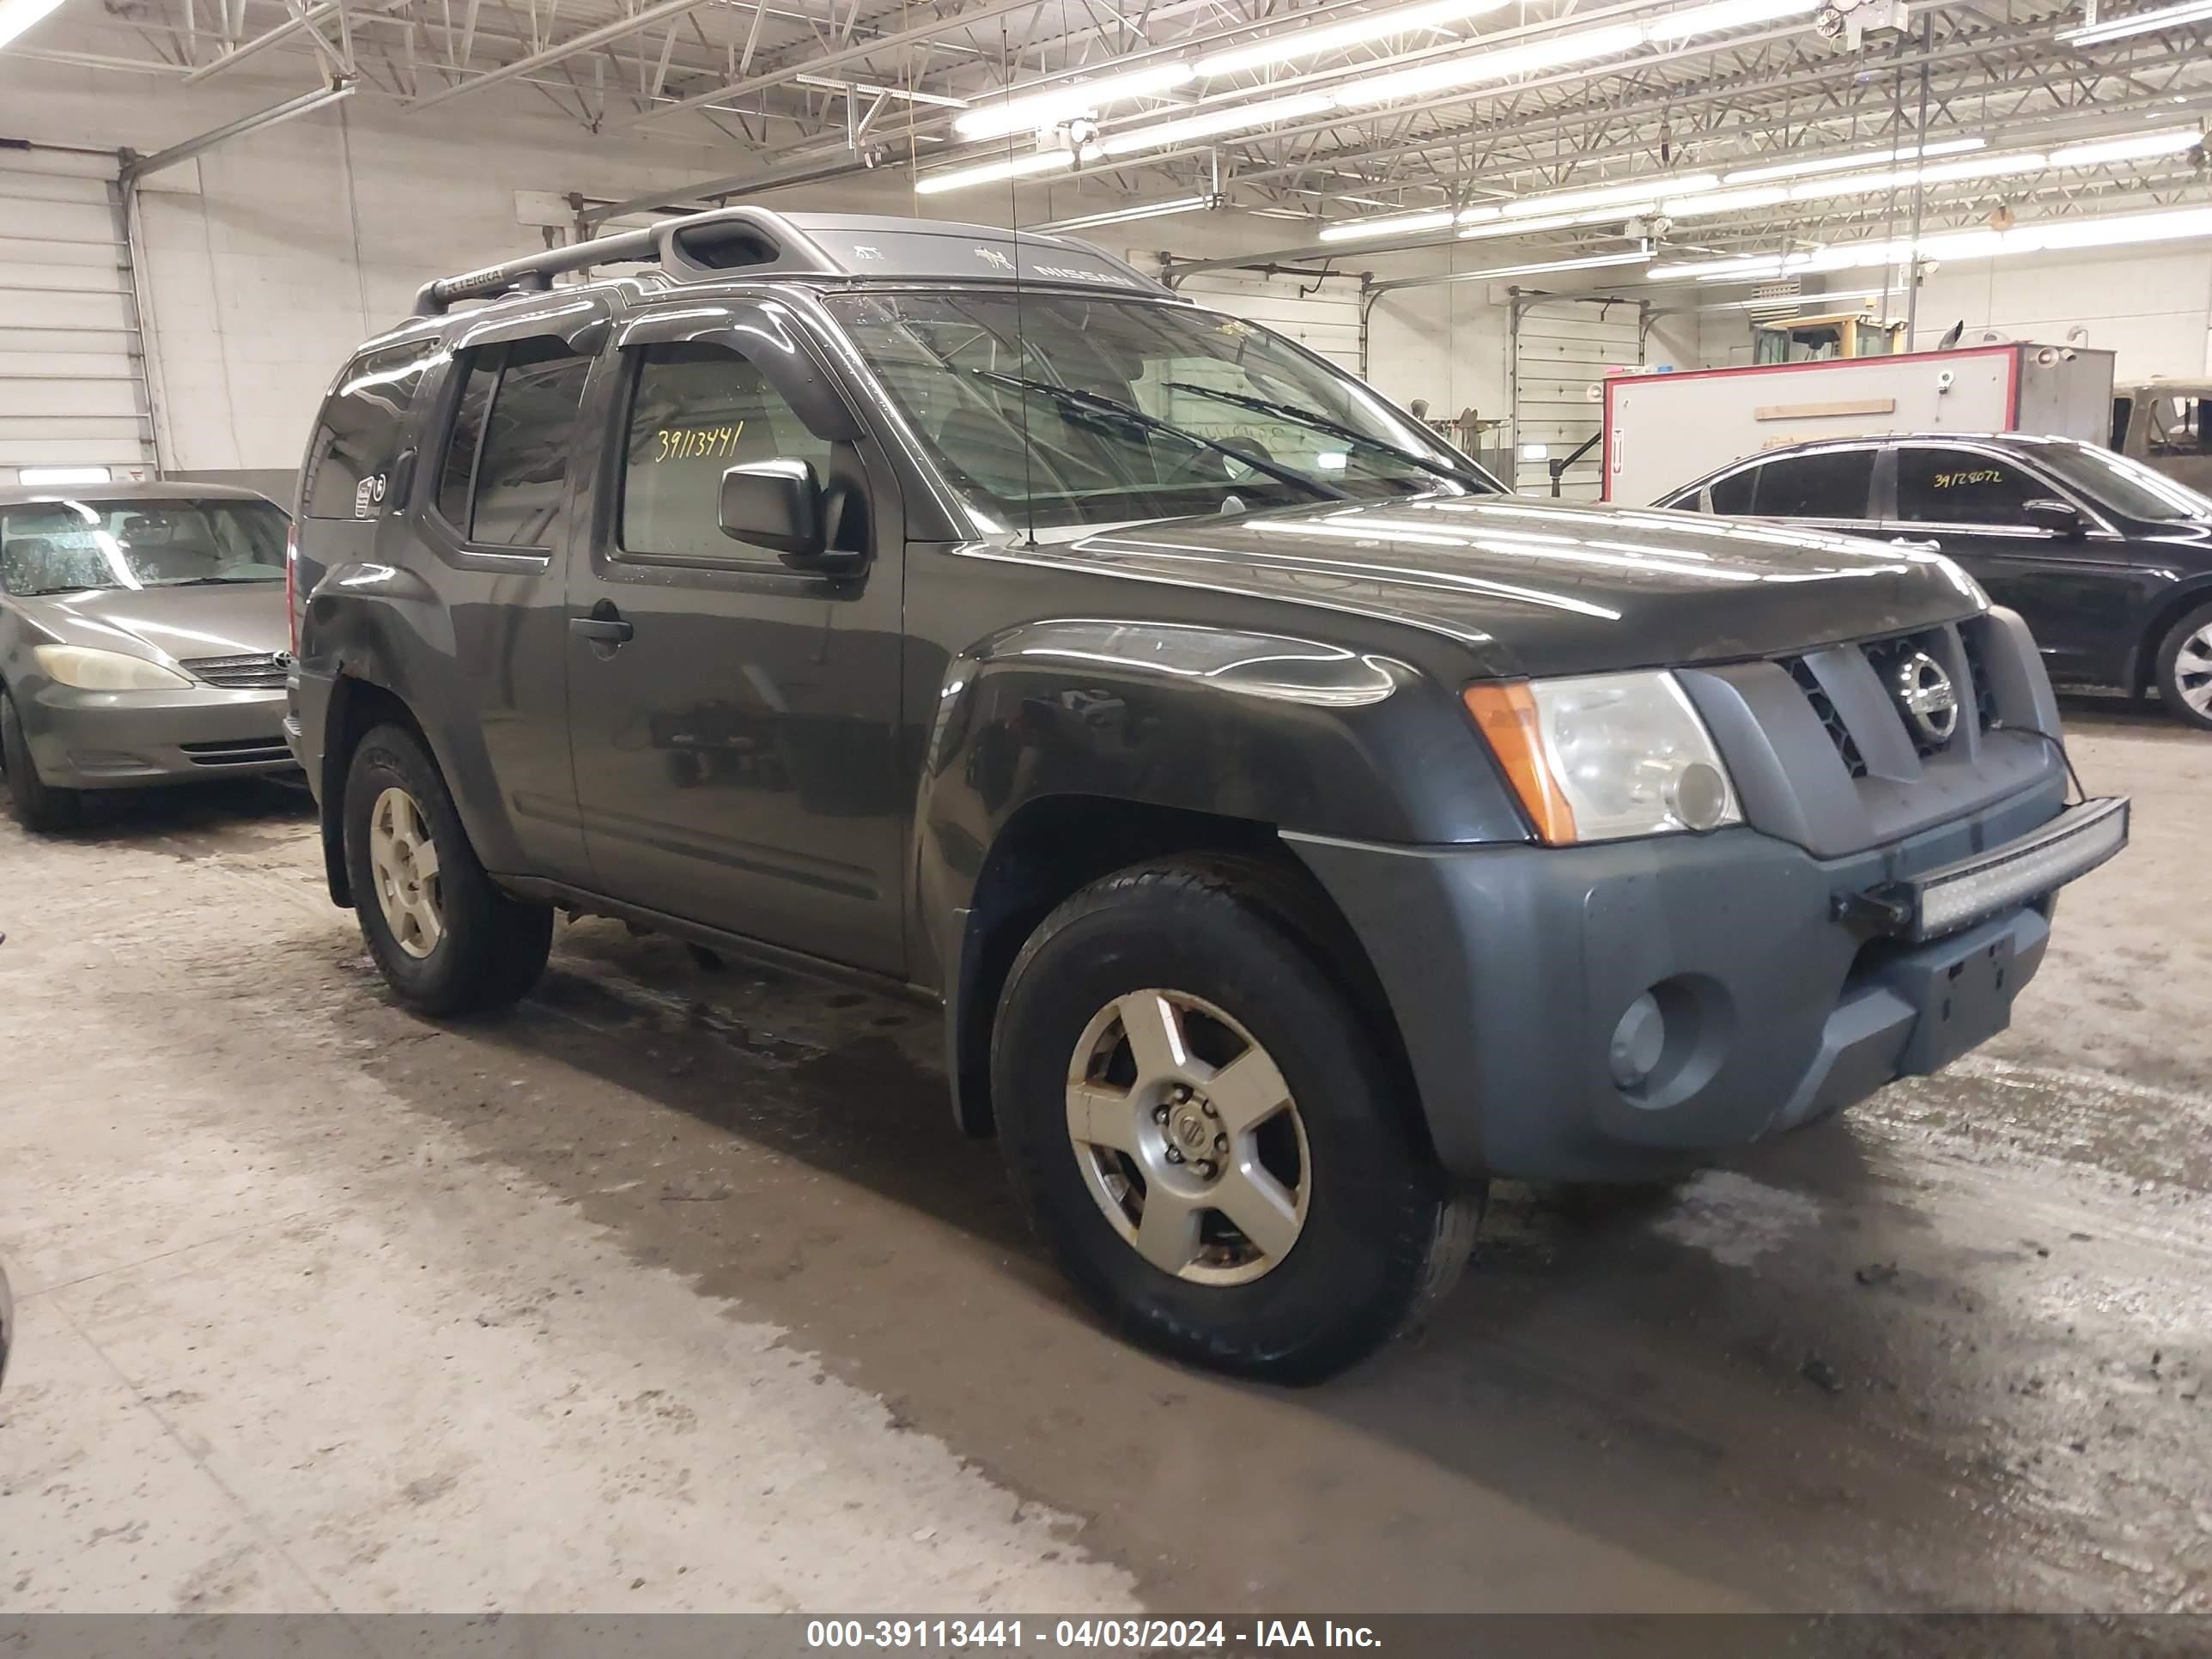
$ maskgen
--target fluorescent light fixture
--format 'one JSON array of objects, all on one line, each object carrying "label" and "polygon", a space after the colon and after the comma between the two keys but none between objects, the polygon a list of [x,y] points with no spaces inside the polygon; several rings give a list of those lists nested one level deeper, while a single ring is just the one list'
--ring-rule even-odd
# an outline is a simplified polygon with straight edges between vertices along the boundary
[{"label": "fluorescent light fixture", "polygon": [[1658,211],[1670,218],[1686,218],[1771,206],[1789,199],[1789,188],[1778,185],[1705,192],[1684,198],[1668,198],[1662,200]]},{"label": "fluorescent light fixture", "polygon": [[1731,186],[1762,183],[1776,179],[1888,165],[1899,161],[1928,158],[1982,149],[1987,143],[1983,137],[1966,137],[1870,152],[1860,152],[1733,170],[1723,174],[1722,183]]},{"label": "fluorescent light fixture", "polygon": [[1819,0],[1718,0],[1715,3],[1672,12],[1650,21],[1644,27],[1645,38],[1656,43],[1811,15],[1818,9]]},{"label": "fluorescent light fixture", "polygon": [[1325,242],[1343,241],[1413,234],[1449,228],[1456,216],[1449,210],[1437,210],[1352,222],[1330,226],[1319,231],[1319,240]]},{"label": "fluorescent light fixture", "polygon": [[1781,275],[1786,267],[1797,268],[1810,261],[1810,254],[1736,256],[1701,261],[1672,262],[1654,265],[1648,274],[1651,280],[1700,280],[1740,276],[1759,276]]},{"label": "fluorescent light fixture", "polygon": [[1341,104],[1369,104],[1489,82],[1624,55],[1644,43],[1642,26],[1622,23],[1415,65],[1404,70],[1367,76],[1341,84],[1334,89]]},{"label": "fluorescent light fixture", "polygon": [[2202,129],[2187,126],[2078,143],[2050,152],[2050,162],[2057,167],[2082,167],[2179,154],[2197,148],[2205,141]]},{"label": "fluorescent light fixture", "polygon": [[1043,149],[980,165],[923,174],[915,181],[915,189],[918,194],[931,195],[958,190],[981,184],[1024,178],[1071,168],[1076,159],[1073,152],[1064,149]]},{"label": "fluorescent light fixture", "polygon": [[1601,187],[1543,193],[1521,198],[1503,206],[1506,217],[1577,212],[1628,203],[1648,203],[1671,191],[1689,194],[1717,189],[1721,180],[1714,174],[1692,174],[1674,179],[1645,178]]},{"label": "fluorescent light fixture", "polygon": [[1559,215],[1541,218],[1511,221],[1494,220],[1478,222],[1458,232],[1462,240],[1529,234],[1573,226],[1581,222],[1576,215]]},{"label": "fluorescent light fixture", "polygon": [[1157,203],[1147,204],[1029,226],[1024,228],[1047,233],[1068,232],[1187,213],[1208,208],[1217,199],[1204,194]]},{"label": "fluorescent light fixture", "polygon": [[1917,165],[1883,173],[1804,180],[1790,187],[1792,200],[1821,199],[1839,196],[1883,192],[1892,189],[1910,189],[1916,185],[1956,182],[2045,170],[2050,159],[2041,152],[2016,152],[1996,155],[1979,156],[1932,165]]},{"label": "fluorescent light fixture", "polygon": [[887,97],[921,105],[964,109],[969,107],[971,100],[921,91],[903,87],[862,82],[848,82],[816,75],[801,73],[793,78],[799,84],[828,90],[848,91],[865,95]]},{"label": "fluorescent light fixture", "polygon": [[1431,3],[1397,7],[1365,15],[1340,24],[1305,27],[1267,37],[1198,60],[1196,70],[1200,77],[1209,78],[1257,69],[1373,40],[1435,28],[1504,9],[1511,0],[1431,0]]},{"label": "fluorescent light fixture", "polygon": [[58,9],[61,0],[0,0],[0,46],[5,46]]},{"label": "fluorescent light fixture", "polygon": [[974,101],[972,106],[955,119],[954,127],[963,137],[973,139],[1046,129],[1121,101],[1162,94],[1184,85],[1195,77],[1189,63],[1171,62],[1085,81],[1061,82],[1033,92]]},{"label": "fluorescent light fixture", "polygon": [[1525,460],[1543,460],[1549,457],[1549,447],[1546,443],[1525,443],[1519,447],[1519,458]]},{"label": "fluorescent light fixture", "polygon": [[1316,92],[1246,103],[1110,133],[1097,140],[1095,148],[1103,155],[1115,155],[1167,146],[1321,112],[1334,106],[1334,99],[1326,93]]},{"label": "fluorescent light fixture", "polygon": [[105,483],[112,481],[112,470],[106,466],[90,465],[87,466],[31,466],[20,469],[17,477],[19,484],[25,487],[48,487]]},{"label": "fluorescent light fixture", "polygon": [[2191,0],[2185,3],[2111,17],[2059,34],[2061,43],[2075,46],[2097,45],[2138,34],[2212,19],[2212,0]]},{"label": "fluorescent light fixture", "polygon": [[1648,263],[1652,256],[1647,252],[1638,251],[1632,252],[1592,256],[1484,270],[1468,273],[1455,273],[1472,279],[1498,278],[1575,270],[1601,269]]}]

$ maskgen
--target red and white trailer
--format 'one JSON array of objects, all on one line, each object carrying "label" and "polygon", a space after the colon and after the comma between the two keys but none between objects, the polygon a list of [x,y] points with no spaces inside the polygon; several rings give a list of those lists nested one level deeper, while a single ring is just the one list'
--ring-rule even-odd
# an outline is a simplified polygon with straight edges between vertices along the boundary
[{"label": "red and white trailer", "polygon": [[1624,504],[1647,505],[1725,464],[1768,449],[1808,440],[1902,432],[2026,432],[2110,442],[2114,354],[2084,347],[2008,343],[1942,351],[1673,373],[1620,374],[1603,382],[1602,498]]}]

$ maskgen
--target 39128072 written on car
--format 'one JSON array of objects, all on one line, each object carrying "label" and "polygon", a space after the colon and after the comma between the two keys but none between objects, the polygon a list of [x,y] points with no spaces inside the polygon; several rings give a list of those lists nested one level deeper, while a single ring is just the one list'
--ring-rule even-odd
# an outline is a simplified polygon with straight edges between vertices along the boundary
[{"label": "39128072 written on car", "polygon": [[426,284],[412,319],[366,344],[334,382],[306,458],[294,590],[291,736],[320,805],[327,878],[401,1000],[452,1016],[521,997],[544,967],[556,908],[601,915],[863,981],[940,1006],[955,1121],[1000,1140],[1018,1199],[1060,1267],[1117,1330],[1189,1360],[1278,1378],[1322,1376],[1408,1326],[1461,1271],[1487,1177],[1641,1178],[1814,1121],[1902,1075],[1933,1070],[2001,1030],[2046,950],[2057,890],[2125,843],[2125,802],[2069,799],[2051,690],[2027,628],[1946,558],[1790,529],[1522,501],[1349,374],[1265,328],[1188,303],[1085,242],[977,227],[733,208]]}]

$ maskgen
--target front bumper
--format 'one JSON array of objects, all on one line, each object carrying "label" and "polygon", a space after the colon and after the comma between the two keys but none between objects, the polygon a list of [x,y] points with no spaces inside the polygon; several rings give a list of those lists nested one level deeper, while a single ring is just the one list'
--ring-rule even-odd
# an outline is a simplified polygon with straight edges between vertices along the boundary
[{"label": "front bumper", "polygon": [[227,690],[199,685],[170,691],[119,693],[81,691],[49,682],[33,690],[18,704],[25,734],[42,781],[52,787],[86,789],[124,788],[288,771],[296,765],[282,733],[287,699],[282,689]]},{"label": "front bumper", "polygon": [[[1286,836],[1352,921],[1395,1012],[1437,1154],[1455,1173],[1553,1180],[1640,1179],[1815,1120],[1903,1076],[1932,1072],[2007,1026],[2014,998],[2042,962],[2056,888],[2115,853],[2125,839],[2125,808],[2075,819],[2074,859],[2047,833],[2062,828],[2062,786],[2055,781],[1900,842],[1829,861],[1752,829],[1580,847],[1395,847]],[[1901,907],[1941,892],[1973,894],[1940,937],[1915,933]],[[1624,1046],[1624,1016],[1648,996],[1635,1025]],[[2018,854],[2033,846],[2042,861],[2024,867]],[[1887,902],[1869,911],[1858,900],[1871,892]]]}]

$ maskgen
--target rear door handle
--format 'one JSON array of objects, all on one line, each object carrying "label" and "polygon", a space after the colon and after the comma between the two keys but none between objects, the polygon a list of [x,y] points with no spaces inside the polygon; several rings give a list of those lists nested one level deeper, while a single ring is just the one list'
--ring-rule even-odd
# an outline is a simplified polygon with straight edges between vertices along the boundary
[{"label": "rear door handle", "polygon": [[1889,544],[1898,548],[1923,552],[1939,553],[1942,551],[1942,545],[1939,541],[1899,537],[1892,537]]}]

